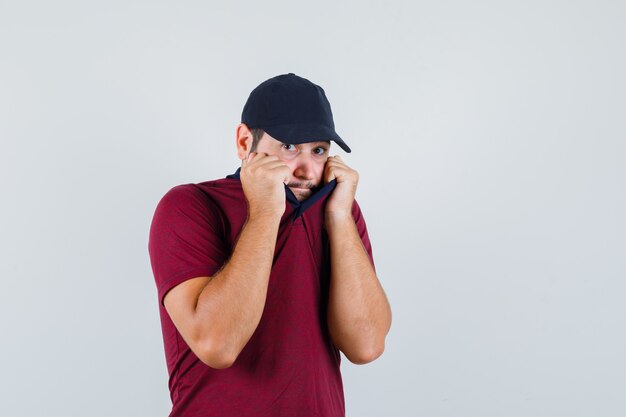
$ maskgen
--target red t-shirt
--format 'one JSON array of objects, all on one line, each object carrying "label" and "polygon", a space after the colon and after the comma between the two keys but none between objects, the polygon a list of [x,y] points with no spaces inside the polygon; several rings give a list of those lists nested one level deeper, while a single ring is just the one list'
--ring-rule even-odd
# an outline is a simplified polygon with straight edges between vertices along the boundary
[{"label": "red t-shirt", "polygon": [[[171,417],[207,417],[211,416],[230,417],[344,417],[345,407],[342,380],[340,372],[340,351],[333,345],[328,332],[326,314],[330,275],[330,250],[327,234],[323,226],[325,201],[336,185],[336,180],[323,186],[301,204],[286,185],[286,209],[280,223],[264,309],[259,325],[232,366],[224,369],[214,369],[201,362],[181,337],[163,305],[163,297],[173,287],[190,278],[215,275],[228,259],[247,217],[247,205],[239,177],[239,170],[226,178],[194,184],[184,184],[171,188],[158,203],[151,225],[148,248],[157,289],[172,403]],[[373,265],[372,251],[365,223],[356,200],[353,205],[353,216],[363,243]]]}]

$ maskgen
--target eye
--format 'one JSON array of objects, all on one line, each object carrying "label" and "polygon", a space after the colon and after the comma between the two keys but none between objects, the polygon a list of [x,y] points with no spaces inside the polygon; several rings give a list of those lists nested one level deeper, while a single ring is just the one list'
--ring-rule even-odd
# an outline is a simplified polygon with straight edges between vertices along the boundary
[{"label": "eye", "polygon": [[291,144],[283,144],[282,147],[288,150],[293,150],[288,147],[292,147],[292,145],[295,149],[295,145]]},{"label": "eye", "polygon": [[328,150],[324,147],[320,147],[316,148],[316,151],[320,151],[318,152],[314,152],[318,155],[322,155],[326,153],[327,151]]}]

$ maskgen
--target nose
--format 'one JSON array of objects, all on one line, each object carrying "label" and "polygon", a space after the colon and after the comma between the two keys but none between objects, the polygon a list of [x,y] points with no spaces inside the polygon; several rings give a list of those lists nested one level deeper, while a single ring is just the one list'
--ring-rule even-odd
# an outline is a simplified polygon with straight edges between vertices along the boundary
[{"label": "nose", "polygon": [[299,179],[303,180],[307,180],[311,181],[315,179],[312,157],[308,153],[304,152],[300,152],[295,161],[296,165],[294,172],[294,176]]}]

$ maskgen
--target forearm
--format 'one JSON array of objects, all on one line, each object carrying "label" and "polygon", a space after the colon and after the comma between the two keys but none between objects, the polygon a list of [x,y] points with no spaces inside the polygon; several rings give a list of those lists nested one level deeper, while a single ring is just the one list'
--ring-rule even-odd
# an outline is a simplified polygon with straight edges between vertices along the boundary
[{"label": "forearm", "polygon": [[329,330],[334,343],[353,363],[366,363],[378,357],[384,349],[384,341],[391,325],[391,310],[387,299],[359,235],[352,216],[332,216],[326,215],[326,225],[330,241],[331,255],[331,276],[329,296],[328,319]]},{"label": "forearm", "polygon": [[246,344],[259,324],[266,300],[267,291],[274,253],[280,217],[269,216],[249,217],[241,231],[231,257],[224,266],[209,282],[199,296],[194,317],[201,328],[202,340],[209,345],[208,349],[234,361]]}]

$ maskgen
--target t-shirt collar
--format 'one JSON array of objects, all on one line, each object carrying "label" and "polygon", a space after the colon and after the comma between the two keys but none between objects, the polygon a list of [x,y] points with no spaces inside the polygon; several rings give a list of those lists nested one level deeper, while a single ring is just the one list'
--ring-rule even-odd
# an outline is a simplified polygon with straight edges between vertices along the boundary
[{"label": "t-shirt collar", "polygon": [[[284,185],[287,199],[295,211],[294,219],[301,215],[305,210],[330,193],[337,185],[336,179],[333,180],[314,190],[311,196],[302,202],[298,201],[295,195],[287,185]],[[234,173],[226,176],[227,178],[240,180],[240,174],[241,168],[239,167]]]}]

